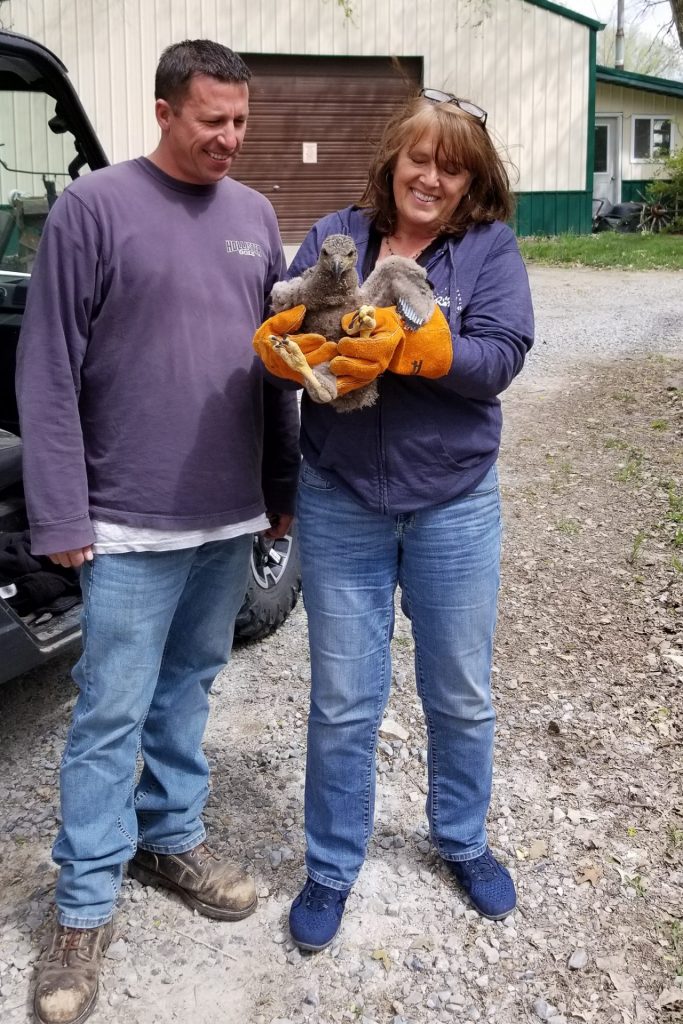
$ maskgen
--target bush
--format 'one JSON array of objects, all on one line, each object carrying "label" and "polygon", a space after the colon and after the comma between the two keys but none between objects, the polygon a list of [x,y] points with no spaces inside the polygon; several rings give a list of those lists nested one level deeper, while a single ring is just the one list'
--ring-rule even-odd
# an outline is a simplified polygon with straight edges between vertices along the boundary
[{"label": "bush", "polygon": [[661,204],[667,208],[672,218],[670,230],[683,231],[683,147],[678,151],[661,160],[661,166],[660,173],[665,173],[667,177],[663,177],[649,185],[646,191],[646,200],[648,204]]}]

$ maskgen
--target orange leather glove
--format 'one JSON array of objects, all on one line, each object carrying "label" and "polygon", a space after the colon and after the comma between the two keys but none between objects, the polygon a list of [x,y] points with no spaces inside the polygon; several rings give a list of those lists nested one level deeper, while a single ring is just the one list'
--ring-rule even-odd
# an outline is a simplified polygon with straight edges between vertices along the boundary
[{"label": "orange leather glove", "polygon": [[336,343],[329,341],[321,335],[313,333],[295,333],[302,324],[306,311],[305,305],[299,305],[290,309],[282,311],[267,319],[257,330],[253,339],[253,347],[269,372],[280,378],[294,381],[302,386],[305,382],[303,376],[285,362],[269,340],[272,335],[279,337],[290,335],[300,348],[309,366],[314,367],[327,362],[336,354],[337,348]]},{"label": "orange leather glove", "polygon": [[[343,337],[336,345],[338,353],[330,362],[330,368],[337,378],[338,393],[343,394],[369,383],[386,370],[397,348],[404,336],[404,329],[395,309],[391,307],[377,307],[374,314],[376,326],[371,329],[368,337]],[[355,315],[351,313],[343,316],[341,321],[343,330],[347,332]]]},{"label": "orange leather glove", "polygon": [[432,379],[445,376],[450,370],[453,359],[453,343],[449,325],[440,308],[436,306],[434,312],[425,325],[414,331],[404,331],[404,337],[398,345],[388,366],[389,371],[402,375],[416,375]]}]

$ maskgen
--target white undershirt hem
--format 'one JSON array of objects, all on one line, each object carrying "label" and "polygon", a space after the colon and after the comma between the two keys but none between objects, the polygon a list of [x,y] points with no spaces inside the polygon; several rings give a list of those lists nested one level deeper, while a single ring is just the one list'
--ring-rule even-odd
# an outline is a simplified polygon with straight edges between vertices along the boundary
[{"label": "white undershirt hem", "polygon": [[269,523],[264,513],[249,520],[234,524],[209,529],[172,531],[158,529],[134,527],[120,524],[97,521],[93,521],[95,536],[93,547],[94,554],[114,554],[132,552],[146,552],[176,550],[199,546],[214,541],[232,539],[245,534],[257,533],[268,528]]}]

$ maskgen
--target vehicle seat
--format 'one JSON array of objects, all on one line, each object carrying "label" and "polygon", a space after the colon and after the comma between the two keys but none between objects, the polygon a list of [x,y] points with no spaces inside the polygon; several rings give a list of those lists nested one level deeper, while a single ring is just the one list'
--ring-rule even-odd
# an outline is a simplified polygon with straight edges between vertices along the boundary
[{"label": "vehicle seat", "polygon": [[7,209],[0,208],[0,265],[2,262],[9,244],[10,240],[15,230],[16,222],[12,212]]},{"label": "vehicle seat", "polygon": [[0,492],[20,482],[22,478],[22,443],[20,438],[6,431],[0,430]]}]

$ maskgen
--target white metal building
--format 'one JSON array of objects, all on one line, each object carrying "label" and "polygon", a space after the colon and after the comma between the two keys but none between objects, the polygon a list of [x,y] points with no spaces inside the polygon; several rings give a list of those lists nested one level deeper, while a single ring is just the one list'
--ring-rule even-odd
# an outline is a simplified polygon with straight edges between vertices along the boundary
[{"label": "white metal building", "polygon": [[[355,0],[353,18],[348,20],[334,0],[12,0],[1,8],[5,26],[41,40],[64,60],[111,161],[150,152],[157,140],[153,95],[154,68],[163,47],[184,38],[213,37],[243,54],[253,71],[250,127],[234,174],[268,195],[277,210],[285,241],[299,242],[306,228],[320,215],[359,198],[370,153],[386,117],[412,82],[440,88],[474,100],[489,112],[489,126],[512,165],[511,177],[518,196],[517,230],[522,234],[590,230],[593,177],[596,87],[595,42],[601,23],[545,0]],[[606,83],[600,113],[611,116],[613,109]],[[680,106],[671,112],[672,120],[681,120]],[[628,115],[621,109],[622,130]]]},{"label": "white metal building", "polygon": [[658,175],[657,156],[677,150],[683,142],[683,83],[598,66],[597,78],[595,137],[594,196],[615,203],[621,200],[643,201],[648,183]]}]

